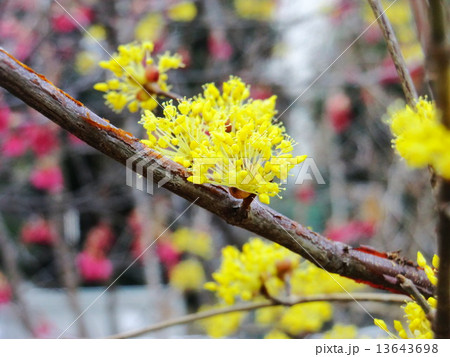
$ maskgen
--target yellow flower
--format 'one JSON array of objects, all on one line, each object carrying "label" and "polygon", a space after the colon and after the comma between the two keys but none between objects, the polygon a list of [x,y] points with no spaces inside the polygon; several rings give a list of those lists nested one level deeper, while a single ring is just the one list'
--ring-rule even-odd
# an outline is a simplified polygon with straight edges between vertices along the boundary
[{"label": "yellow flower", "polygon": [[[245,316],[248,315],[244,312],[234,312],[230,313],[218,315],[208,318],[199,321],[199,325],[204,328],[207,334],[211,337],[216,338],[220,338],[228,336],[236,332]],[[203,306],[199,311],[206,311],[212,308],[219,308],[224,306],[222,305],[218,305],[214,306]]]},{"label": "yellow flower", "polygon": [[[325,294],[345,291],[343,289],[347,291],[353,291],[364,286],[357,283],[350,279],[338,275],[329,273],[322,269],[317,268],[316,266],[305,260],[303,260],[300,264],[298,268],[293,271],[291,279],[291,294],[298,296],[306,296],[318,294]],[[321,282],[319,286],[317,280]]]},{"label": "yellow flower", "polygon": [[153,42],[159,39],[165,24],[163,16],[160,13],[150,13],[140,20],[135,28],[135,39],[138,41],[151,41]]},{"label": "yellow flower", "polygon": [[[394,320],[394,327],[397,332],[399,337],[404,339],[408,338],[427,339],[431,339],[434,335],[432,329],[431,324],[421,306],[414,301],[406,303],[407,304],[401,308],[405,311],[405,317],[407,321],[407,329],[399,320]],[[435,286],[437,282],[437,278],[436,276],[439,263],[439,258],[435,255],[433,258],[433,268],[427,265],[426,260],[421,252],[417,252],[417,262],[420,267],[424,269],[430,282]],[[388,329],[386,324],[383,320],[375,319],[375,324],[391,335],[393,335]],[[427,301],[432,310],[436,309],[437,301],[434,297],[430,297]]]},{"label": "yellow flower", "polygon": [[287,309],[286,310],[280,320],[279,325],[281,329],[291,335],[298,335],[302,333],[310,333],[319,331],[325,323],[331,319],[333,311],[331,303],[325,302],[312,302],[308,303],[295,305]]},{"label": "yellow flower", "polygon": [[[348,279],[331,276],[326,272],[303,259],[298,255],[275,243],[267,243],[258,238],[251,238],[240,250],[232,246],[228,246],[223,249],[221,266],[212,276],[214,280],[205,284],[206,289],[214,292],[218,300],[232,306],[237,300],[265,301],[268,294],[273,297],[283,299],[288,292],[291,298],[341,291],[343,287],[349,292],[359,286]],[[326,302],[311,302],[288,307],[281,306],[267,307],[257,310],[255,314],[255,322],[264,326],[273,325],[277,332],[273,332],[274,336],[279,332],[294,335],[319,331],[327,321],[331,320],[333,311],[331,304]]]},{"label": "yellow flower", "polygon": [[174,21],[186,22],[190,22],[191,21],[196,17],[197,13],[197,9],[194,3],[190,1],[184,1],[170,7],[167,14],[170,19]]},{"label": "yellow flower", "polygon": [[281,331],[277,329],[273,329],[275,330],[272,330],[267,334],[263,337],[266,339],[288,339],[290,338],[288,335]]},{"label": "yellow flower", "polygon": [[237,298],[244,300],[249,300],[262,296],[261,291],[263,284],[268,289],[270,294],[277,295],[283,287],[283,281],[279,278],[283,278],[280,272],[280,266],[283,265],[283,274],[287,274],[299,264],[300,257],[296,254],[279,245],[264,243],[261,239],[255,238],[251,238],[243,247],[241,252],[236,248],[232,246],[225,247],[222,251],[222,261],[219,270],[212,275],[215,282],[210,282],[205,285],[205,288],[215,292],[217,296],[228,304],[233,304]]},{"label": "yellow flower", "polygon": [[205,84],[203,94],[181,101],[176,108],[171,102],[165,104],[164,117],[157,117],[149,111],[144,112],[141,122],[147,130],[149,139],[142,142],[189,169],[191,176],[187,179],[196,184],[211,183],[237,189],[238,193],[236,197],[243,198],[252,193],[258,195],[262,203],[269,203],[270,197],[278,195],[281,189],[276,179],[283,181],[287,179],[289,170],[304,160],[306,155],[293,157],[291,153],[295,144],[293,140],[285,134],[284,129],[279,123],[273,123],[275,112],[275,96],[265,100],[248,100],[249,88],[238,77],[232,77],[222,85],[222,94],[214,84]]},{"label": "yellow flower", "polygon": [[177,250],[181,252],[185,252],[193,254],[205,259],[211,259],[213,256],[213,244],[211,236],[208,233],[187,228],[180,228],[173,233],[173,239],[172,241]]},{"label": "yellow flower", "polygon": [[271,325],[278,321],[282,315],[285,308],[282,306],[276,306],[272,307],[262,308],[255,311],[255,322],[261,325]]},{"label": "yellow flower", "polygon": [[357,327],[354,325],[349,325],[335,324],[331,329],[324,333],[323,338],[326,339],[353,339],[357,338],[358,332]]},{"label": "yellow flower", "polygon": [[86,75],[92,72],[98,60],[96,55],[93,53],[86,51],[81,51],[76,55],[75,62],[75,68],[77,72],[83,75]]},{"label": "yellow flower", "polygon": [[179,263],[171,270],[170,275],[170,284],[176,288],[183,291],[196,290],[200,290],[205,281],[205,275],[204,270],[202,264],[198,261],[193,259],[189,259],[183,261]]},{"label": "yellow flower", "polygon": [[236,12],[241,17],[252,20],[267,21],[271,19],[276,8],[276,4],[274,0],[234,0],[234,4]]},{"label": "yellow flower", "polygon": [[432,265],[434,266],[432,267],[428,265],[426,260],[421,252],[419,252],[421,251],[417,252],[417,262],[419,266],[419,267],[423,268],[428,278],[432,284],[436,286],[437,284],[437,272],[439,265],[439,257],[436,255],[433,256]]},{"label": "yellow flower", "polygon": [[390,118],[389,122],[394,138],[393,143],[398,152],[406,161],[410,166],[415,168],[426,167],[430,165],[434,168],[437,173],[447,179],[450,179],[450,152],[447,147],[450,147],[450,131],[439,121],[439,117],[434,103],[421,98],[418,101],[414,110],[408,106],[404,109],[397,110],[390,113]]},{"label": "yellow flower", "polygon": [[98,41],[102,41],[106,39],[107,34],[106,30],[104,26],[99,24],[94,24],[87,29],[88,34],[97,40]]},{"label": "yellow flower", "polygon": [[146,41],[141,43],[133,43],[119,46],[118,50],[109,61],[100,61],[101,67],[109,70],[113,74],[113,78],[105,82],[98,83],[94,85],[94,89],[105,92],[106,104],[115,111],[120,113],[127,104],[129,112],[135,112],[140,109],[147,110],[154,110],[158,104],[155,96],[161,91],[166,91],[171,88],[167,83],[167,70],[183,67],[181,56],[166,53],[159,57],[157,65],[151,55],[153,48],[153,42]]}]

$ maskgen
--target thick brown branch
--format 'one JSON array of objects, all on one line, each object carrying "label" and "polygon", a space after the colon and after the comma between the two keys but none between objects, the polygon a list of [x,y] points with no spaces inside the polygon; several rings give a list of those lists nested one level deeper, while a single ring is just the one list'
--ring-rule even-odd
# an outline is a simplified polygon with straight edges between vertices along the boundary
[{"label": "thick brown branch", "polygon": [[[435,96],[437,106],[441,115],[442,123],[450,130],[450,60],[449,62],[450,51],[448,43],[446,39],[446,21],[445,16],[446,10],[444,6],[446,2],[438,0],[429,0],[429,9],[431,32],[430,46],[427,52],[427,60],[428,70]],[[438,243],[438,254],[440,257],[440,264],[438,276],[437,298],[438,302],[435,321],[433,327],[436,338],[450,338],[450,208],[450,182],[441,177],[437,183],[437,199],[438,221],[437,229]]]},{"label": "thick brown branch", "polygon": [[375,293],[355,293],[351,296],[346,293],[338,293],[334,294],[323,294],[305,297],[287,302],[279,303],[275,301],[264,301],[238,305],[198,312],[162,322],[133,331],[118,334],[107,337],[111,339],[124,339],[136,337],[156,331],[178,325],[189,323],[214,316],[236,312],[244,312],[268,307],[281,305],[286,306],[293,306],[299,304],[324,301],[329,302],[346,302],[363,301],[393,303],[402,303],[409,300],[402,295],[398,295]]},{"label": "thick brown branch", "polygon": [[394,31],[380,2],[380,0],[368,0],[371,7],[384,36],[388,50],[393,61],[408,104],[411,108],[415,108],[415,104],[417,97],[417,93],[408,70],[397,40]]},{"label": "thick brown branch", "polygon": [[369,248],[354,248],[339,242],[335,242],[307,229],[300,224],[255,201],[248,207],[246,215],[242,215],[241,200],[233,198],[225,188],[208,184],[202,185],[195,185],[185,180],[188,175],[184,168],[147,147],[129,133],[115,127],[97,115],[46,80],[44,76],[37,74],[0,49],[0,85],[65,129],[108,156],[128,167],[142,161],[151,165],[151,170],[143,170],[143,176],[151,176],[155,183],[167,178],[168,182],[164,184],[164,188],[192,202],[196,199],[196,204],[219,216],[230,224],[241,227],[279,244],[299,254],[325,270],[383,289],[404,294],[409,294],[401,286],[396,277],[400,273],[412,281],[425,297],[432,296],[433,288],[423,271],[413,263],[393,253],[381,253]]}]

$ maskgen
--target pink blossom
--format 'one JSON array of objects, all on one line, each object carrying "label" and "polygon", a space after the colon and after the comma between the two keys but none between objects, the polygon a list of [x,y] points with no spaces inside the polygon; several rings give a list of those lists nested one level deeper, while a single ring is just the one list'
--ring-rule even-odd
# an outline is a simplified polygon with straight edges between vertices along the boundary
[{"label": "pink blossom", "polygon": [[113,270],[113,266],[110,260],[104,256],[100,254],[96,254],[92,252],[86,250],[81,252],[77,256],[76,261],[79,272],[81,276],[85,282],[103,282],[109,280],[112,274]]},{"label": "pink blossom", "polygon": [[[80,25],[76,24],[78,23],[83,26],[87,25],[92,21],[93,17],[93,12],[90,8],[86,7],[81,7],[71,11],[71,16],[66,13],[64,12],[61,13],[52,17],[52,26],[55,31],[61,33],[68,33],[74,31]],[[72,19],[72,15],[74,19]]]},{"label": "pink blossom", "polygon": [[63,177],[61,169],[57,165],[51,166],[39,167],[35,168],[31,174],[30,179],[31,183],[35,188],[48,191],[51,193],[56,193],[61,191],[63,187]]},{"label": "pink blossom", "polygon": [[166,241],[161,241],[163,242],[158,242],[156,249],[156,252],[161,263],[166,266],[169,271],[180,261],[180,254],[176,249],[171,243]]},{"label": "pink blossom", "polygon": [[113,242],[114,238],[114,234],[109,224],[105,222],[101,222],[94,227],[90,229],[87,235],[85,246],[85,249],[94,251],[98,251],[105,252],[109,250]]},{"label": "pink blossom", "polygon": [[14,158],[22,156],[27,150],[28,144],[24,136],[13,133],[8,136],[4,141],[2,147],[2,152],[5,157]]},{"label": "pink blossom", "polygon": [[178,54],[181,56],[183,64],[184,64],[184,69],[190,67],[192,61],[191,56],[191,55],[188,49],[184,47],[183,47],[178,50]]},{"label": "pink blossom", "polygon": [[[390,57],[386,57],[382,64],[382,68],[381,73],[379,77],[379,82],[384,85],[394,84],[399,83],[399,79],[395,65],[393,61]],[[409,64],[408,69],[413,80],[416,81],[420,81],[423,76],[424,72],[424,67],[420,64],[415,64],[410,66]]]},{"label": "pink blossom", "polygon": [[56,149],[59,145],[55,130],[52,126],[48,125],[38,125],[34,124],[30,125],[25,129],[26,135],[29,139],[30,146],[34,153],[39,157],[41,157],[50,153]]},{"label": "pink blossom", "polygon": [[271,97],[273,93],[272,92],[270,88],[270,87],[263,85],[253,85],[250,90],[250,94],[251,98],[256,99],[262,99],[260,100],[266,99]]},{"label": "pink blossom", "polygon": [[39,321],[36,327],[34,327],[33,332],[33,336],[36,338],[51,338],[52,336],[52,332],[54,332],[55,328],[52,324],[52,323],[46,320],[42,320],[44,321]]},{"label": "pink blossom", "polygon": [[325,105],[326,116],[330,122],[332,127],[336,133],[340,133],[344,131],[350,124],[352,111],[350,98],[343,92],[338,93],[334,94],[327,99]]},{"label": "pink blossom", "polygon": [[20,60],[25,60],[29,55],[30,54],[33,47],[33,43],[35,42],[35,36],[32,34],[27,37],[20,36],[20,40],[16,41],[15,47],[13,51],[16,57]]},{"label": "pink blossom", "polygon": [[209,35],[208,41],[208,48],[211,55],[215,60],[225,61],[229,60],[233,53],[233,48],[227,40],[224,34],[220,32],[214,32]]},{"label": "pink blossom", "polygon": [[0,36],[3,38],[12,38],[16,37],[18,33],[20,33],[21,30],[19,22],[14,18],[8,19],[4,18],[0,23]]},{"label": "pink blossom", "polygon": [[305,185],[298,186],[300,187],[296,190],[296,198],[301,202],[305,204],[309,204],[314,200],[316,195],[315,192],[314,187],[311,185],[305,184]]},{"label": "pink blossom", "polygon": [[371,45],[377,44],[379,42],[383,39],[383,35],[379,27],[377,26],[370,26],[365,33],[363,37],[368,44]]},{"label": "pink blossom", "polygon": [[337,227],[328,228],[324,233],[325,236],[332,240],[347,243],[353,243],[361,240],[370,238],[374,235],[375,231],[375,227],[372,222],[362,221],[352,221]]},{"label": "pink blossom", "polygon": [[9,108],[5,106],[6,107],[0,107],[0,135],[7,131],[6,130],[9,126],[10,110]]},{"label": "pink blossom", "polygon": [[12,297],[12,290],[5,276],[0,272],[0,305],[9,303],[11,301]]},{"label": "pink blossom", "polygon": [[52,228],[49,222],[42,218],[39,218],[28,221],[23,227],[21,231],[21,238],[23,243],[28,244],[37,244],[48,245],[53,243],[56,239],[56,233]]}]

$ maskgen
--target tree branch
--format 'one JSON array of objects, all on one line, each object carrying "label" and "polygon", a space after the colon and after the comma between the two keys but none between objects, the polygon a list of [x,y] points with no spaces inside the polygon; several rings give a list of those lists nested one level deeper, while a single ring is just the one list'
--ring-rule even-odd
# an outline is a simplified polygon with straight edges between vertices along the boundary
[{"label": "tree branch", "polygon": [[12,243],[8,233],[7,228],[4,223],[2,215],[0,215],[0,257],[4,265],[8,280],[12,290],[13,296],[17,305],[17,312],[24,327],[29,331],[32,336],[36,337],[34,326],[27,302],[23,297],[22,290],[22,279],[18,265],[16,250]]},{"label": "tree branch", "polygon": [[198,312],[162,322],[149,326],[129,332],[118,334],[106,337],[112,339],[122,339],[131,338],[174,326],[188,323],[207,318],[228,313],[249,311],[262,308],[277,306],[293,306],[299,304],[314,302],[345,302],[364,301],[391,303],[401,303],[410,300],[402,295],[396,295],[381,293],[355,293],[351,296],[346,293],[337,293],[333,294],[321,294],[313,296],[304,297],[288,302],[279,303],[271,300],[238,305]]},{"label": "tree branch", "polygon": [[393,29],[379,0],[368,0],[373,12],[382,31],[387,45],[388,50],[396,68],[401,84],[404,93],[408,104],[411,108],[415,108],[415,105],[417,97],[417,93],[412,80],[401,51]]},{"label": "tree branch", "polygon": [[409,291],[411,296],[415,301],[422,309],[425,313],[429,321],[432,322],[434,321],[434,315],[430,306],[423,296],[417,289],[413,283],[402,275],[401,274],[397,277],[401,282],[402,287]]},{"label": "tree branch", "polygon": [[224,187],[208,184],[196,185],[187,181],[188,174],[185,168],[147,147],[131,134],[115,127],[91,111],[82,104],[52,84],[44,77],[18,61],[6,52],[0,49],[0,85],[60,126],[108,156],[130,168],[138,162],[151,165],[151,169],[145,169],[143,174],[158,182],[167,178],[164,188],[204,208],[220,217],[230,224],[241,227],[277,243],[298,254],[323,269],[381,289],[404,294],[409,294],[402,288],[396,276],[400,273],[415,283],[420,292],[427,297],[433,295],[433,287],[422,270],[416,264],[401,257],[396,253],[383,253],[367,247],[354,248],[340,242],[332,241],[304,227],[300,224],[255,201],[247,208],[247,214],[242,215],[241,200],[232,197]]},{"label": "tree branch", "polygon": [[[427,63],[431,81],[435,95],[436,103],[440,113],[442,122],[450,130],[450,64],[449,59],[450,51],[446,37],[446,24],[444,3],[439,0],[429,0],[429,14],[431,30],[431,35],[430,46],[427,52]],[[438,275],[437,298],[438,302],[435,321],[433,327],[436,338],[450,338],[450,181],[440,177],[437,183],[437,199],[438,221],[437,229],[438,249],[438,254],[440,258],[440,265]]]}]

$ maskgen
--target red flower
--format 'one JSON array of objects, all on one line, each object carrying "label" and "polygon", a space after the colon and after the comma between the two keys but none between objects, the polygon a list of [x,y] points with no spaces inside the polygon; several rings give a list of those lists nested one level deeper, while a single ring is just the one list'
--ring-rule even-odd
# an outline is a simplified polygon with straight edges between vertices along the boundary
[{"label": "red flower", "polygon": [[233,53],[233,48],[227,40],[225,36],[222,32],[212,32],[208,39],[208,47],[211,57],[217,60],[221,61],[225,61],[229,60]]},{"label": "red flower", "polygon": [[329,97],[326,101],[325,107],[326,115],[332,127],[336,133],[340,133],[344,131],[350,124],[351,120],[351,102],[349,97],[343,92],[339,92]]},{"label": "red flower", "polygon": [[12,297],[12,290],[5,276],[0,271],[0,305],[9,303],[11,301]]},{"label": "red flower", "polygon": [[37,244],[48,245],[54,243],[56,239],[56,234],[54,230],[51,226],[49,222],[42,218],[39,218],[28,221],[23,227],[21,231],[21,238],[23,243],[28,244]]},{"label": "red flower", "polygon": [[2,148],[2,152],[5,157],[14,158],[22,156],[27,151],[28,145],[25,137],[14,133],[8,136],[3,143]]},{"label": "red flower", "polygon": [[63,187],[63,177],[61,169],[55,165],[53,166],[47,166],[39,167],[35,168],[31,174],[30,179],[31,183],[35,188],[48,191],[51,193],[57,193],[61,191]]},{"label": "red flower", "polygon": [[91,251],[98,251],[105,252],[109,250],[113,242],[114,238],[114,234],[109,224],[105,222],[101,222],[91,229],[88,232],[85,244],[85,249]]},{"label": "red flower", "polygon": [[258,85],[252,85],[251,89],[250,90],[250,97],[256,100],[259,99],[263,100],[271,97],[273,93],[272,92],[269,86],[261,85],[256,84]]},{"label": "red flower", "polygon": [[91,9],[87,7],[80,7],[82,8],[77,8],[71,11],[71,16],[65,12],[59,14],[52,17],[52,26],[55,31],[61,33],[68,33],[74,31],[79,25],[84,26],[88,25],[92,21],[93,17],[93,13]]},{"label": "red flower", "polygon": [[49,125],[38,125],[34,124],[29,126],[25,129],[26,135],[29,140],[30,146],[34,153],[39,157],[46,155],[50,153],[55,150],[58,146],[58,141],[54,127]]},{"label": "red flower", "polygon": [[311,185],[306,184],[299,186],[299,187],[296,191],[296,196],[299,201],[305,204],[310,204],[315,198],[315,191],[313,186]]},{"label": "red flower", "polygon": [[0,135],[4,133],[8,128],[9,126],[10,110],[9,108],[5,106],[6,107],[0,107]]},{"label": "red flower", "polygon": [[372,237],[375,232],[375,228],[373,223],[365,221],[352,221],[340,226],[327,229],[324,233],[325,236],[332,240],[347,243],[353,243],[363,239],[367,239]]},{"label": "red flower", "polygon": [[160,261],[163,265],[165,265],[169,272],[180,260],[180,254],[173,245],[169,242],[165,241],[166,242],[162,241],[157,243],[156,252]]},{"label": "red flower", "polygon": [[88,251],[81,251],[77,256],[76,261],[79,272],[82,278],[86,282],[104,282],[110,279],[113,271],[113,266],[110,260],[101,254]]}]

